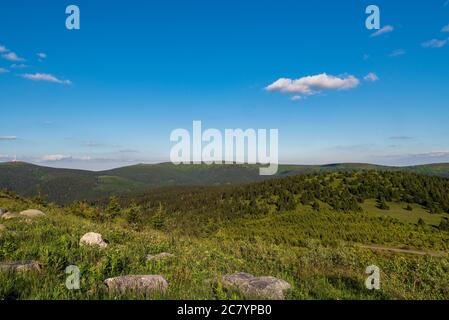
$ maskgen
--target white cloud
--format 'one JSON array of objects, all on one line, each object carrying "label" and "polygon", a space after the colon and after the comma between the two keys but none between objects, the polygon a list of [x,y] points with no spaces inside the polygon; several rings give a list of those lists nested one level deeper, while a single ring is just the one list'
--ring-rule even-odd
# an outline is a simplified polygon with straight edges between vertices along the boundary
[{"label": "white cloud", "polygon": [[45,53],[37,53],[37,56],[42,59],[43,59],[47,58],[47,54]]},{"label": "white cloud", "polygon": [[371,34],[371,37],[376,37],[394,31],[394,27],[390,25],[387,25],[383,27],[375,32]]},{"label": "white cloud", "polygon": [[377,75],[375,73],[371,72],[369,73],[363,78],[365,81],[374,82],[378,81],[379,79]]},{"label": "white cloud", "polygon": [[24,61],[26,60],[20,57],[15,53],[13,52],[8,52],[10,53],[3,54],[2,57],[7,60],[12,61]]},{"label": "white cloud", "polygon": [[444,32],[449,32],[449,24],[445,26],[444,26],[441,31]]},{"label": "white cloud", "polygon": [[396,57],[404,55],[407,52],[403,49],[396,49],[392,51],[389,55],[391,57]]},{"label": "white cloud", "polygon": [[17,137],[15,136],[0,136],[0,140],[17,140]]},{"label": "white cloud", "polygon": [[69,85],[72,83],[70,80],[61,80],[54,76],[50,74],[40,73],[37,73],[33,74],[27,74],[21,75],[25,78],[34,81],[44,81],[62,84]]},{"label": "white cloud", "polygon": [[0,74],[9,72],[10,71],[4,68],[1,68],[0,66]]},{"label": "white cloud", "polygon": [[[298,79],[281,78],[266,87],[265,89],[270,92],[277,91],[284,93],[292,93],[306,95],[313,95],[325,90],[341,90],[350,89],[358,86],[359,80],[355,77],[351,75],[339,77],[324,73],[316,75],[303,77]],[[301,97],[298,95],[294,100],[298,100]]]},{"label": "white cloud", "polygon": [[298,101],[302,99],[303,98],[299,95],[295,95],[291,97],[291,100],[294,101]]},{"label": "white cloud", "polygon": [[428,48],[439,48],[443,47],[447,44],[448,40],[446,39],[442,40],[438,39],[433,39],[428,41],[427,41],[423,43],[422,44],[423,47]]},{"label": "white cloud", "polygon": [[0,44],[0,53],[4,53],[9,51],[6,47]]}]

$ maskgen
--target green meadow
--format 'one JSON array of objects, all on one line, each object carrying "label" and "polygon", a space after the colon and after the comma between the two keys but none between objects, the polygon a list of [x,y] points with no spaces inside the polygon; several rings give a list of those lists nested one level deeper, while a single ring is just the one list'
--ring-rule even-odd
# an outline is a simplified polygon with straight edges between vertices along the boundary
[{"label": "green meadow", "polygon": [[[286,299],[449,299],[449,229],[447,223],[447,179],[416,174],[367,171],[352,173],[338,172],[295,176],[232,187],[190,187],[162,189],[150,192],[129,192],[116,197],[77,202],[62,206],[34,198],[24,198],[8,191],[0,192],[0,207],[17,212],[31,207],[47,213],[44,217],[0,219],[5,228],[0,231],[0,262],[34,260],[42,264],[41,272],[0,272],[0,299],[250,299],[241,292],[225,289],[217,279],[226,274],[245,272],[258,276],[273,276],[289,282],[292,287]],[[107,277],[139,274],[162,275],[170,284],[164,293],[143,294],[130,292],[121,294],[109,292],[103,282]],[[381,290],[369,290],[365,287],[366,267],[377,265],[381,271]],[[79,246],[79,240],[86,232],[99,232],[108,243],[106,248]],[[65,268],[70,265],[77,265],[81,272],[81,289],[67,290]],[[146,261],[146,255],[170,252],[175,257],[158,261]],[[403,249],[398,253],[387,249]]]}]

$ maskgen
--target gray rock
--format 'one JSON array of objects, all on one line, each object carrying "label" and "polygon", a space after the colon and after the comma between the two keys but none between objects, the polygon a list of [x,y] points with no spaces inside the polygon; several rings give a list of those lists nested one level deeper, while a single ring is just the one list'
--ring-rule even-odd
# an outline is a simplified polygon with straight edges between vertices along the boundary
[{"label": "gray rock", "polygon": [[0,208],[0,216],[7,212],[8,212],[8,210],[4,208]]},{"label": "gray rock", "polygon": [[259,277],[255,277],[251,274],[239,272],[221,277],[221,282],[225,288],[238,290],[245,295],[251,297],[258,297],[273,300],[283,300],[287,291],[291,289],[291,285],[287,282],[281,279],[269,276]]},{"label": "gray rock", "polygon": [[107,247],[108,244],[104,241],[101,234],[93,232],[89,232],[82,236],[82,237],[80,240],[80,245],[85,245],[96,246],[100,246],[98,247],[103,248]]},{"label": "gray rock", "polygon": [[0,271],[25,272],[23,271],[41,271],[42,268],[40,263],[35,261],[29,260],[22,260],[24,261],[19,261],[3,263],[0,263]]},{"label": "gray rock", "polygon": [[44,214],[42,211],[34,209],[30,209],[20,212],[20,215],[33,218],[31,217],[36,217],[45,216],[45,212]]},{"label": "gray rock", "polygon": [[168,286],[168,283],[165,278],[159,275],[128,275],[105,279],[107,280],[103,281],[111,292],[116,292],[123,293],[132,291],[142,293],[162,292],[166,290]]},{"label": "gray rock", "polygon": [[6,212],[1,215],[1,218],[6,219],[10,219],[20,217],[22,216],[18,213],[16,212]]},{"label": "gray rock", "polygon": [[154,255],[148,254],[146,258],[147,261],[162,260],[171,258],[175,257],[175,255],[170,253],[164,252]]}]

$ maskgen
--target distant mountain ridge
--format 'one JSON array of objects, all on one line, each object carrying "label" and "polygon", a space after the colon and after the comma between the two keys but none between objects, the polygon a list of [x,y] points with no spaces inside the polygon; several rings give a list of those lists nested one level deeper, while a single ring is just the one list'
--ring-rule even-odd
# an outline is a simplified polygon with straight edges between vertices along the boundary
[{"label": "distant mountain ridge", "polygon": [[439,176],[449,178],[449,163],[435,164],[401,167],[393,167],[359,163],[348,163],[321,165],[280,165],[277,176],[259,176],[259,165],[246,165],[242,164],[226,165],[175,165],[170,163],[150,164],[140,164],[103,171],[94,171],[52,168],[21,162],[0,163],[0,188],[8,189],[26,197],[41,196],[56,203],[67,203],[84,199],[88,200],[124,192],[140,191],[153,188],[172,186],[198,186],[229,185],[255,182],[277,177],[299,174],[304,174],[322,172],[368,170],[403,171]]}]

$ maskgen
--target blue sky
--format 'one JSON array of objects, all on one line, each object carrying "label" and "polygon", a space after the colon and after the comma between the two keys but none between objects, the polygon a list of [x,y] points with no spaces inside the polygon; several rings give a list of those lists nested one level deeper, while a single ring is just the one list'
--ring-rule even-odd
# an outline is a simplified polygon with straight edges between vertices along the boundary
[{"label": "blue sky", "polygon": [[[279,128],[280,163],[315,164],[341,162],[365,162],[394,165],[401,165],[449,161],[449,42],[449,0],[419,1],[169,1],[14,1],[2,1],[0,9],[0,161],[16,159],[52,166],[92,169],[96,170],[135,163],[168,161],[171,144],[169,140],[170,132],[177,128],[191,128],[193,120],[201,120],[205,128]],[[365,27],[365,9],[371,3],[380,7],[382,32],[375,35]],[[81,30],[65,29],[65,7],[71,4],[79,5],[81,13]]]}]

